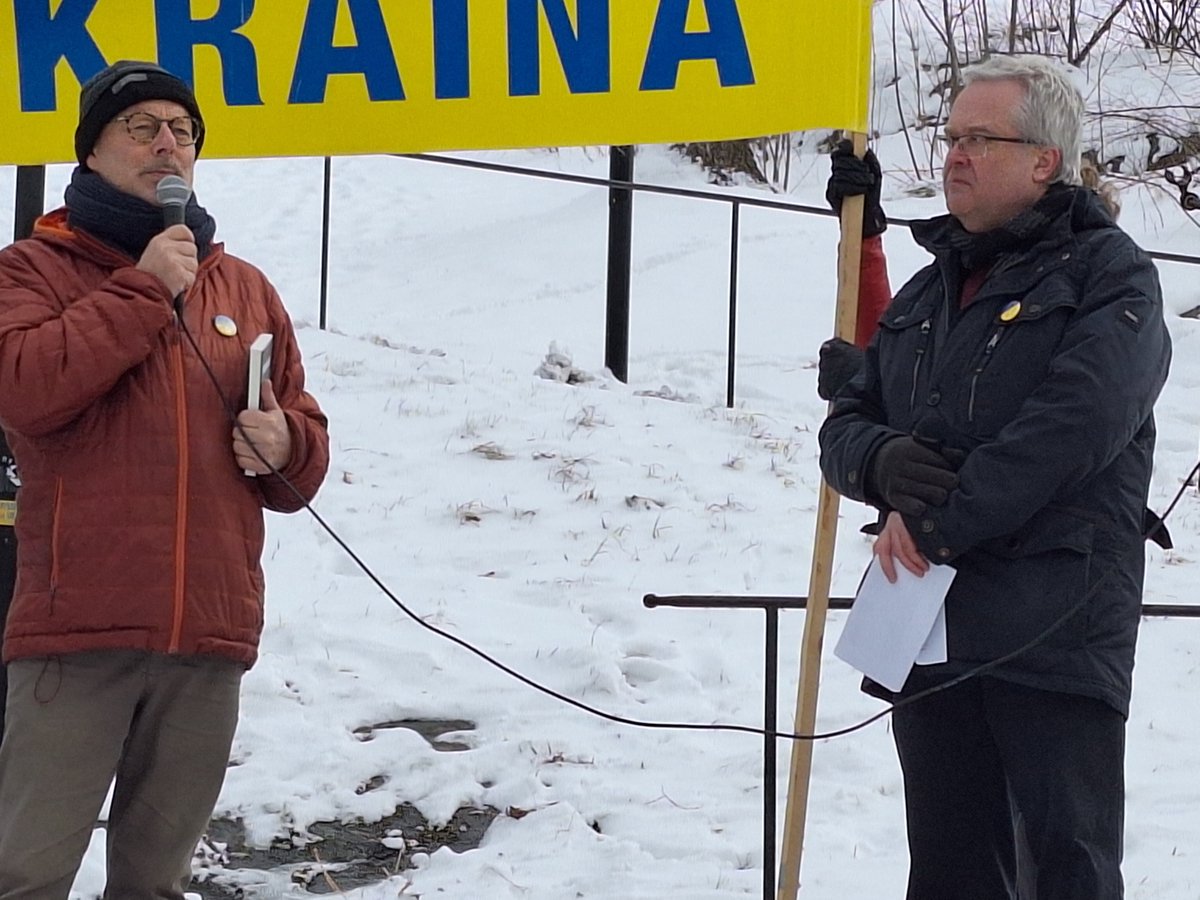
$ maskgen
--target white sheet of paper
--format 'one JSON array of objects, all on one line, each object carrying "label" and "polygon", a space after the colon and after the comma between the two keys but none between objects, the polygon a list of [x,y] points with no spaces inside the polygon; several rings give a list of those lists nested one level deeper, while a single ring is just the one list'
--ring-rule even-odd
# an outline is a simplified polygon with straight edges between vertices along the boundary
[{"label": "white sheet of paper", "polygon": [[944,603],[939,609],[929,636],[919,651],[915,661],[916,665],[927,665],[945,663],[948,659],[948,650],[946,628],[945,608]]},{"label": "white sheet of paper", "polygon": [[956,573],[951,566],[935,565],[921,578],[897,565],[898,578],[894,585],[888,581],[874,558],[867,571],[833,654],[889,690],[900,691],[928,640],[932,640],[931,652],[944,651],[944,618],[941,618],[941,639],[931,635],[943,609],[945,597]]}]

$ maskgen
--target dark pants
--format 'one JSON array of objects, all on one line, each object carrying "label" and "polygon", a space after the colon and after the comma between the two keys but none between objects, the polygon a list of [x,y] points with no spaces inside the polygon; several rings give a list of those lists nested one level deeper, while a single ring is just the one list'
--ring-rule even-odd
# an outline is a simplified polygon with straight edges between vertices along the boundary
[{"label": "dark pants", "polygon": [[1081,696],[1033,689],[983,676],[894,712],[894,733],[904,777],[910,865],[907,900],[1118,900],[1123,896],[1122,861],[1124,804],[1124,718],[1104,702]]}]

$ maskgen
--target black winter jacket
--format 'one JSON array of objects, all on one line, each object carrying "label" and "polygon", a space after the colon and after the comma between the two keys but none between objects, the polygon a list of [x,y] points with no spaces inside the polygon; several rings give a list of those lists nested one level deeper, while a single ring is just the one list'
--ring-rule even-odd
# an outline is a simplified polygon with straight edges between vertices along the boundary
[{"label": "black winter jacket", "polygon": [[[949,663],[935,668],[946,678],[1024,646],[1089,595],[1082,608],[1042,642],[992,673],[1030,687],[1095,696],[1127,716],[1144,574],[1142,519],[1151,473],[1155,433],[1152,408],[1166,378],[1171,350],[1154,263],[1114,223],[1091,191],[1072,187],[1072,200],[1029,249],[999,256],[970,306],[958,311],[960,264],[949,240],[952,223],[948,216],[913,225],[913,235],[936,259],[901,288],[884,316],[860,374],[840,393],[820,434],[822,473],[844,496],[882,505],[862,489],[874,452],[889,438],[912,433],[964,455],[957,487],[944,505],[904,521],[926,558],[958,570],[946,601]],[[887,695],[881,688],[867,684],[868,692]]]}]

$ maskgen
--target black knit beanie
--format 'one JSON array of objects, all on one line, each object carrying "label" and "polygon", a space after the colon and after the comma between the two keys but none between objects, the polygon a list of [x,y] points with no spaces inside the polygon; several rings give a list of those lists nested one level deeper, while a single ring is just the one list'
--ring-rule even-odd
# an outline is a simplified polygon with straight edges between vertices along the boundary
[{"label": "black knit beanie", "polygon": [[185,82],[156,64],[142,61],[121,60],[110,65],[91,78],[83,85],[80,100],[79,122],[75,135],[75,146],[78,162],[86,169],[87,160],[102,129],[114,118],[130,106],[145,100],[167,100],[179,103],[200,125],[195,145],[198,156],[204,139],[203,121],[194,93]]}]

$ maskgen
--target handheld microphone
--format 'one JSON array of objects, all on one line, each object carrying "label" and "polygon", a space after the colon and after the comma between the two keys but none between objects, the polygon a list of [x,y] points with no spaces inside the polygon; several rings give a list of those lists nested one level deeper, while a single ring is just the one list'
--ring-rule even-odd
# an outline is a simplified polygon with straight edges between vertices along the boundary
[{"label": "handheld microphone", "polygon": [[[166,175],[156,185],[156,198],[162,209],[164,229],[177,224],[184,224],[186,207],[192,193],[192,189],[183,178],[177,175]],[[177,316],[182,319],[184,291],[174,298],[173,306]]]},{"label": "handheld microphone", "polygon": [[156,199],[162,208],[164,228],[185,223],[185,209],[193,191],[188,185],[184,179],[177,175],[166,175],[156,185]]}]

